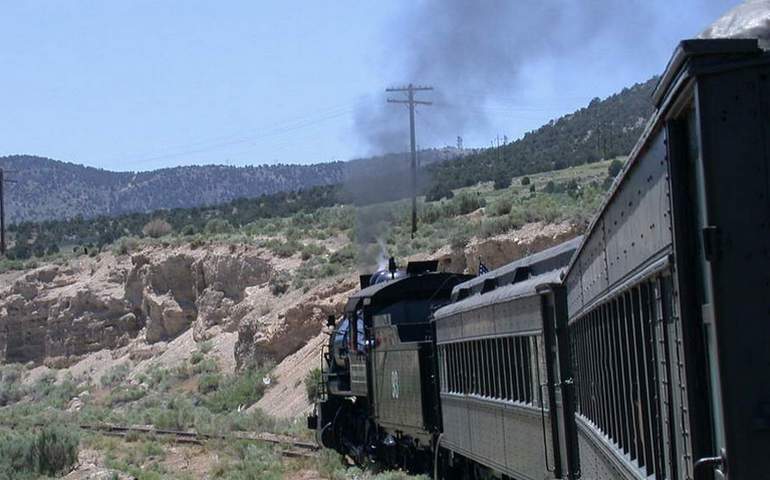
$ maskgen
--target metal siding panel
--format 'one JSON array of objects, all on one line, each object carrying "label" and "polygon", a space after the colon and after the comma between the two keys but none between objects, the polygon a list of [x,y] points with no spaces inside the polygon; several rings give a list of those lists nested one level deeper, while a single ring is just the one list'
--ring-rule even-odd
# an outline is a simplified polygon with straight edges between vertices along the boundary
[{"label": "metal siding panel", "polygon": [[577,312],[581,310],[584,304],[583,299],[583,290],[581,285],[583,272],[581,260],[575,262],[569,275],[566,277],[565,282],[567,289],[568,312]]},{"label": "metal siding panel", "polygon": [[647,149],[626,175],[614,199],[603,213],[605,234],[609,286],[614,285],[628,274],[641,266],[658,252],[671,245],[672,239],[667,161],[664,130],[660,130],[650,139]]},{"label": "metal siding panel", "polygon": [[582,267],[581,282],[583,301],[584,305],[589,303],[602,293],[607,290],[608,286],[606,263],[606,256],[604,240],[604,220],[599,220],[596,224],[588,239],[580,258]]},{"label": "metal siding panel", "polygon": [[375,353],[376,370],[379,382],[375,382],[374,388],[376,400],[375,404],[377,417],[380,422],[420,429],[424,428],[424,420],[422,416],[422,393],[420,381],[420,362],[416,343],[410,350],[386,350],[378,349]]}]

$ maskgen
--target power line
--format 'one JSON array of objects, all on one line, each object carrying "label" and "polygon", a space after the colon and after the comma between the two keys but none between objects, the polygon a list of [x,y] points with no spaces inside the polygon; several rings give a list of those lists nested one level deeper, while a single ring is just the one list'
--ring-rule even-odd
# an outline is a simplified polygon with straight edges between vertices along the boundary
[{"label": "power line", "polygon": [[409,108],[410,130],[411,158],[411,182],[412,204],[412,219],[411,238],[414,238],[417,228],[416,198],[417,190],[416,184],[417,168],[416,138],[415,129],[415,105],[432,105],[432,102],[415,100],[414,96],[415,92],[422,91],[432,91],[434,87],[422,86],[415,86],[410,83],[407,87],[389,88],[385,92],[406,92],[409,97],[405,100],[399,100],[388,98],[386,102],[390,103],[407,104]]},{"label": "power line", "polygon": [[361,98],[354,102],[318,110],[315,114],[289,119],[270,126],[262,131],[244,135],[229,135],[183,145],[177,145],[160,149],[184,149],[179,151],[146,156],[142,158],[128,159],[114,158],[124,164],[139,164],[182,156],[207,152],[236,145],[246,144],[269,138],[283,135],[350,114],[366,99]]}]

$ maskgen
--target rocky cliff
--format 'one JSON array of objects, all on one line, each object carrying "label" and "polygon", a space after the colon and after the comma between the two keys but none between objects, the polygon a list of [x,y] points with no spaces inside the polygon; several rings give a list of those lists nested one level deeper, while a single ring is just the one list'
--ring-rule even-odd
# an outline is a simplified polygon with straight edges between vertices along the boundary
[{"label": "rocky cliff", "polygon": [[50,366],[69,365],[90,352],[129,346],[150,345],[171,340],[190,329],[196,341],[205,340],[223,331],[243,332],[242,353],[249,356],[248,361],[278,360],[298,349],[319,332],[326,314],[333,313],[338,303],[328,301],[326,293],[313,292],[306,296],[291,295],[284,299],[285,309],[264,308],[275,300],[267,285],[276,268],[261,250],[245,248],[238,250],[221,247],[206,251],[186,248],[152,249],[129,256],[102,255],[97,259],[84,258],[64,265],[50,265],[24,273],[0,290],[0,361],[45,363]]}]

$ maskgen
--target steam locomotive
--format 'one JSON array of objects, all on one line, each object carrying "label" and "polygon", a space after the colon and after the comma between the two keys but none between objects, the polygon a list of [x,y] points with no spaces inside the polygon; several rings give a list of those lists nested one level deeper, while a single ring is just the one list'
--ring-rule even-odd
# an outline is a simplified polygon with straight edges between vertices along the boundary
[{"label": "steam locomotive", "polygon": [[411,262],[403,272],[394,267],[362,279],[362,289],[350,298],[324,352],[323,392],[308,423],[323,444],[364,464],[371,462],[443,478],[580,479],[766,479],[770,468],[770,165],[770,54],[760,51],[755,40],[684,40],[676,50],[654,93],[655,113],[584,236],[476,277],[436,272],[436,262]]}]

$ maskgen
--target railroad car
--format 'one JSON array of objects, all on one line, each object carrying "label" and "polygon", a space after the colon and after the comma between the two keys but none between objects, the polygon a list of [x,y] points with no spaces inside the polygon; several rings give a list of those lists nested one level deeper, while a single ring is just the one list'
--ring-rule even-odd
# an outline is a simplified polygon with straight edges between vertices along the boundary
[{"label": "railroad car", "polygon": [[439,474],[449,478],[484,478],[500,474],[512,478],[527,479],[559,478],[577,458],[569,449],[574,433],[573,423],[565,425],[564,418],[572,414],[571,406],[564,403],[560,378],[569,377],[560,370],[557,327],[564,347],[568,344],[566,334],[566,295],[561,285],[562,275],[582,238],[578,238],[522,259],[457,286],[453,293],[453,303],[438,310],[434,315],[437,348],[442,429],[437,439]]},{"label": "railroad car", "polygon": [[565,278],[576,390],[576,416],[580,469],[584,478],[654,479],[767,478],[770,465],[770,350],[766,347],[770,332],[770,204],[768,156],[770,149],[770,56],[752,39],[684,40],[676,50],[653,94],[656,111],[572,261]]},{"label": "railroad car", "polygon": [[655,112],[584,237],[520,260],[476,278],[430,272],[426,265],[402,274],[392,268],[351,298],[325,352],[324,393],[310,422],[324,444],[363,462],[375,461],[440,478],[734,480],[767,478],[770,470],[770,176],[770,58],[752,38],[681,41],[654,92]]}]

